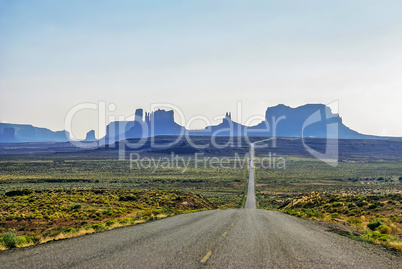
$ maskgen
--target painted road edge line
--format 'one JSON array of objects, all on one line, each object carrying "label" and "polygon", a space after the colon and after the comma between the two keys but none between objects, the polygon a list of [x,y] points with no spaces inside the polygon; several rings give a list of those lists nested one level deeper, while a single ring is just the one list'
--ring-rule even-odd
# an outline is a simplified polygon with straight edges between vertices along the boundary
[{"label": "painted road edge line", "polygon": [[207,252],[207,253],[201,261],[201,263],[203,263],[207,262],[211,255],[212,255],[212,251],[211,250]]}]

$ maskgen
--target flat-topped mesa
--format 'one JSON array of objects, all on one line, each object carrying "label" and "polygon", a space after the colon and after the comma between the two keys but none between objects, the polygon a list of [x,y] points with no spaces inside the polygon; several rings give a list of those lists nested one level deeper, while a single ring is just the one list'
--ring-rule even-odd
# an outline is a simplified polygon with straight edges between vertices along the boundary
[{"label": "flat-topped mesa", "polygon": [[65,142],[69,140],[71,135],[66,131],[52,131],[48,129],[25,124],[0,123],[0,143],[5,142],[5,143],[16,142]]},{"label": "flat-topped mesa", "polygon": [[172,110],[167,111],[165,110],[159,109],[154,112],[152,112],[150,116],[151,122],[160,123],[170,123],[174,122],[174,111]]},{"label": "flat-topped mesa", "polygon": [[11,127],[7,127],[9,128],[4,128],[4,129],[2,132],[0,129],[0,140],[3,142],[14,142],[16,140],[15,135],[15,129]]},{"label": "flat-topped mesa", "polygon": [[[274,125],[276,132],[276,136],[304,137],[341,138],[361,138],[362,135],[350,129],[343,124],[339,114],[332,112],[331,108],[323,104],[307,104],[294,108],[281,104],[273,107],[269,107],[266,111],[265,116],[265,124],[271,126],[271,130]],[[332,124],[337,124],[337,126],[331,125]],[[260,128],[263,124],[259,124]]]},{"label": "flat-topped mesa", "polygon": [[134,119],[134,121],[138,121],[139,122],[144,121],[148,123],[155,122],[174,122],[174,111],[172,110],[167,110],[159,109],[153,112],[145,112],[145,118],[144,115],[144,110],[140,108],[135,110]]},{"label": "flat-topped mesa", "polygon": [[308,104],[304,105],[294,108],[281,104],[267,108],[265,115],[266,120],[272,121],[272,117],[278,118],[284,116],[290,117],[294,119],[301,120],[306,120],[310,116],[319,110],[321,114],[325,113],[326,118],[330,118],[339,117],[339,115],[332,113],[331,108],[323,104]]},{"label": "flat-topped mesa", "polygon": [[119,137],[124,137],[129,139],[133,138],[150,137],[158,135],[178,135],[184,132],[185,128],[181,126],[174,121],[174,111],[172,110],[167,111],[162,109],[159,109],[153,112],[145,112],[145,118],[143,109],[137,109],[135,112],[134,122],[125,122],[125,125],[129,128],[126,128],[125,135]]},{"label": "flat-topped mesa", "polygon": [[174,121],[174,111],[172,110],[167,111],[165,110],[159,109],[150,114],[150,122],[149,129],[151,132],[151,136],[160,135],[178,135],[184,132],[185,128],[181,126]]}]

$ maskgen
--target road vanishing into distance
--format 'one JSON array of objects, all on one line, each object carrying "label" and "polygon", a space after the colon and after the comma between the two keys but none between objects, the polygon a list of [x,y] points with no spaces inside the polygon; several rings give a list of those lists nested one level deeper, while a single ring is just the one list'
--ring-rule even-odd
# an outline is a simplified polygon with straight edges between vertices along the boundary
[{"label": "road vanishing into distance", "polygon": [[255,189],[254,168],[255,170],[254,163],[254,156],[255,154],[254,145],[253,142],[250,146],[250,157],[249,174],[248,187],[246,200],[244,209],[257,209],[256,202],[255,193]]},{"label": "road vanishing into distance", "polygon": [[65,240],[57,241],[32,247],[10,250],[0,253],[0,268],[343,268],[401,268],[401,256],[379,246],[353,240],[330,231],[318,222],[294,217],[280,212],[256,209],[254,189],[254,168],[253,164],[254,148],[251,147],[249,186],[245,209],[214,210],[185,214],[150,222]]}]

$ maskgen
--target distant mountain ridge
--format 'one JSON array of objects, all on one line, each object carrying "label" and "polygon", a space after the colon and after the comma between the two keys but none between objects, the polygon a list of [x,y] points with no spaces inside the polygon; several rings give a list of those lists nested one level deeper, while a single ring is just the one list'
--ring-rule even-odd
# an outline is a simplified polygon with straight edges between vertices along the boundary
[{"label": "distant mountain ridge", "polygon": [[[133,121],[117,121],[109,123],[106,129],[106,136],[100,139],[101,144],[109,144],[120,140],[165,135],[220,136],[255,136],[300,137],[323,138],[360,139],[402,139],[361,134],[349,128],[343,124],[342,119],[338,114],[332,112],[330,108],[323,104],[308,104],[293,108],[282,104],[272,107],[268,107],[265,114],[265,120],[254,126],[246,126],[232,120],[230,111],[227,113],[220,124],[209,126],[201,130],[188,130],[174,121],[174,111],[170,110],[168,111],[160,109],[149,113],[140,108],[135,111],[135,116]],[[29,125],[10,124],[6,123],[0,123],[0,142],[4,143],[23,142],[61,142],[70,140],[68,132],[64,131],[54,132],[45,128],[40,128]],[[91,130],[84,141],[95,141],[94,131]]]},{"label": "distant mountain ridge", "polygon": [[52,131],[46,128],[35,127],[35,126],[23,124],[0,123],[0,143],[5,143],[28,142],[62,142],[69,141],[70,137],[69,133],[66,131]]}]

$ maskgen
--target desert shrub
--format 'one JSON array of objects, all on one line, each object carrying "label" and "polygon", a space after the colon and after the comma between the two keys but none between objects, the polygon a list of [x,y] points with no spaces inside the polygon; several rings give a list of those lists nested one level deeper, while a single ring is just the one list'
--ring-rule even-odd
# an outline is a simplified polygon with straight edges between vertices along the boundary
[{"label": "desert shrub", "polygon": [[352,209],[354,210],[349,211],[349,215],[354,216],[358,214],[357,210],[356,209]]},{"label": "desert shrub", "polygon": [[35,238],[33,236],[25,235],[21,235],[23,236],[18,236],[17,239],[17,244],[21,244],[30,243],[35,243]]},{"label": "desert shrub", "polygon": [[169,206],[164,206],[162,209],[158,210],[159,211],[155,214],[168,214],[172,212],[173,211],[172,208],[167,207]]},{"label": "desert shrub", "polygon": [[368,222],[367,226],[369,229],[373,231],[380,226],[384,224],[383,223],[382,221],[374,221],[369,223]]},{"label": "desert shrub", "polygon": [[24,236],[17,236],[16,241],[16,245],[24,245],[24,244],[28,243],[27,238]]},{"label": "desert shrub", "polygon": [[360,225],[362,224],[362,220],[359,218],[357,218],[353,216],[349,218],[348,217],[347,222],[355,225]]},{"label": "desert shrub", "polygon": [[93,224],[92,227],[93,229],[99,231],[99,230],[103,230],[105,227],[105,225],[101,223],[97,224]]},{"label": "desert shrub", "polygon": [[138,199],[137,196],[133,195],[129,195],[125,196],[121,196],[119,197],[119,201],[134,201]]},{"label": "desert shrub", "polygon": [[83,228],[86,230],[92,229],[92,225],[90,224],[88,225],[87,225]]},{"label": "desert shrub", "polygon": [[63,231],[64,234],[77,232],[78,230],[78,229],[71,227],[70,227]]},{"label": "desert shrub", "polygon": [[380,232],[382,234],[391,234],[392,231],[390,227],[384,224],[382,225],[379,226],[379,228],[378,226],[376,230]]},{"label": "desert shrub", "polygon": [[331,216],[333,218],[338,218],[341,216],[337,213],[332,213]]},{"label": "desert shrub", "polygon": [[121,220],[120,221],[121,224],[126,224],[130,222],[130,219],[129,218],[126,218]]},{"label": "desert shrub", "polygon": [[399,230],[397,226],[393,224],[392,224],[389,226],[391,230],[391,234],[393,235],[397,235],[399,232]]},{"label": "desert shrub", "polygon": [[359,207],[363,207],[364,205],[364,201],[362,200],[360,200],[356,202],[356,205]]},{"label": "desert shrub", "polygon": [[306,209],[303,208],[302,210],[305,215],[309,218],[310,218],[315,215],[315,211],[311,209],[310,208]]},{"label": "desert shrub", "polygon": [[3,244],[8,248],[12,248],[16,247],[17,243],[17,235],[15,233],[11,232],[7,232],[4,236],[3,234]]},{"label": "desert shrub", "polygon": [[394,214],[396,215],[392,214],[394,215],[390,215],[391,220],[394,222],[401,222],[402,224],[402,216],[401,219],[398,215]]},{"label": "desert shrub", "polygon": [[81,209],[82,205],[81,204],[77,204],[73,206],[73,210],[77,210]]},{"label": "desert shrub", "polygon": [[383,241],[391,241],[394,239],[386,234],[381,234],[381,233],[376,231],[372,231],[372,232],[367,233],[361,237],[365,238],[363,239],[369,239]]},{"label": "desert shrub", "polygon": [[5,195],[9,197],[18,196],[22,196],[32,194],[33,192],[32,190],[24,189],[22,190],[15,190],[6,192]]},{"label": "desert shrub", "polygon": [[292,215],[296,215],[296,211],[292,209],[287,209],[284,211],[288,214]]},{"label": "desert shrub", "polygon": [[114,225],[117,221],[115,220],[109,220],[106,222],[106,226],[110,226]]}]

